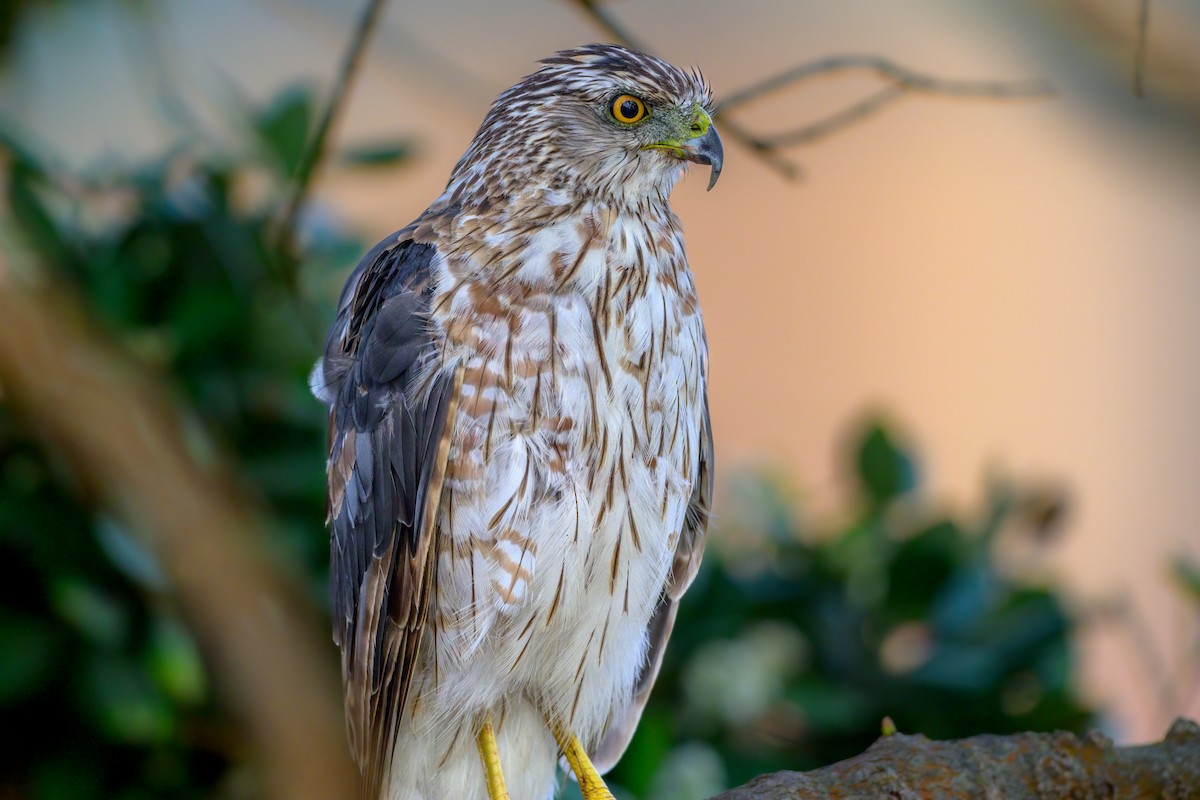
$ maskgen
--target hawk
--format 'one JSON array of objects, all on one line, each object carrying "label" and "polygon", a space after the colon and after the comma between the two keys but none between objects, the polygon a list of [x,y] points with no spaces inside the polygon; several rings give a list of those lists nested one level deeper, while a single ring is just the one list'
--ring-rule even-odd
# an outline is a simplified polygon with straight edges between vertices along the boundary
[{"label": "hawk", "polygon": [[623,754],[654,682],[680,598],[697,573],[707,525],[713,474],[705,334],[679,222],[667,197],[689,162],[711,166],[710,190],[722,168],[722,146],[712,122],[711,93],[700,74],[620,46],[594,44],[555,54],[496,100],[439,198],[416,220],[369,251],[347,281],[323,355],[312,374],[313,391],[329,406],[328,486],[333,636],[341,651],[348,738],[363,779],[363,797],[420,800],[507,798],[506,783],[518,800],[553,797],[560,752],[589,800],[612,797],[600,777]]}]

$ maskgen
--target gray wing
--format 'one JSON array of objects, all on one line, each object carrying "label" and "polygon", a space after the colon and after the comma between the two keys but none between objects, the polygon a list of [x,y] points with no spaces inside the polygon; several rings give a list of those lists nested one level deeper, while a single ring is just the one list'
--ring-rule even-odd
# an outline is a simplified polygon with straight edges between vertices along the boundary
[{"label": "gray wing", "polygon": [[677,613],[679,601],[694,579],[701,562],[711,508],[714,458],[710,416],[705,399],[697,477],[674,556],[672,569],[667,578],[663,593],[648,625],[649,642],[646,660],[635,684],[633,697],[629,707],[613,719],[592,756],[593,765],[603,774],[615,765],[627,747],[637,726],[658,674]]},{"label": "gray wing", "polygon": [[460,379],[454,370],[436,368],[437,353],[428,328],[433,246],[413,242],[408,228],[382,242],[365,256],[343,290],[339,313],[313,377],[314,392],[329,404],[328,514],[331,531],[331,595],[334,638],[341,650],[347,729],[352,751],[363,778],[364,797],[375,798],[387,781],[397,728],[406,702],[428,612],[434,557],[435,525]]}]

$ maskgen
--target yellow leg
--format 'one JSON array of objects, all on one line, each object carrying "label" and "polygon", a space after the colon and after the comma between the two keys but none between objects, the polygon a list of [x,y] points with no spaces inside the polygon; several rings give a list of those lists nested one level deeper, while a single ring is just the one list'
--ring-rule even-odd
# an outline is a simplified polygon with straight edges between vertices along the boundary
[{"label": "yellow leg", "polygon": [[477,742],[485,773],[487,789],[490,800],[508,800],[508,796],[501,767],[497,744],[490,714],[488,714],[478,735]]},{"label": "yellow leg", "polygon": [[585,750],[577,737],[558,724],[552,724],[551,726],[560,748],[571,767],[579,784],[582,796],[586,800],[616,800],[591,762]]}]

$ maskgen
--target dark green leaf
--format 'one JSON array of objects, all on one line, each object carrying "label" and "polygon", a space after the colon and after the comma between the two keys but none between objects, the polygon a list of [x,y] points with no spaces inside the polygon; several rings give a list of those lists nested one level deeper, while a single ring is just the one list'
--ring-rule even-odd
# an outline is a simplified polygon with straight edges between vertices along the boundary
[{"label": "dark green leaf", "polygon": [[96,722],[105,733],[115,739],[131,743],[163,742],[172,732],[174,721],[173,711],[163,695],[156,690],[149,677],[137,664],[118,656],[97,656],[82,666],[84,689]]},{"label": "dark green leaf", "polygon": [[39,687],[54,677],[53,666],[61,636],[44,621],[28,615],[9,614],[0,618],[0,704],[6,704],[25,699]]},{"label": "dark green leaf", "polygon": [[158,685],[167,696],[177,702],[189,705],[196,705],[205,698],[207,691],[207,682],[205,670],[193,638],[177,619],[163,614],[158,614],[151,629],[148,654],[149,669]]},{"label": "dark green leaf", "polygon": [[71,265],[70,250],[65,233],[61,229],[43,200],[36,178],[35,172],[21,162],[13,163],[8,175],[7,199],[10,211],[25,240],[48,265],[62,269]]},{"label": "dark green leaf", "polygon": [[787,692],[787,697],[798,705],[806,724],[817,730],[840,732],[861,728],[867,720],[876,717],[874,705],[865,693],[853,687],[838,682],[816,679],[801,682]]},{"label": "dark green leaf", "polygon": [[1186,556],[1177,556],[1172,563],[1172,574],[1176,583],[1193,602],[1200,603],[1200,565]]},{"label": "dark green leaf", "polygon": [[52,586],[52,597],[54,605],[61,617],[94,642],[107,648],[118,647],[127,637],[130,623],[128,611],[119,600],[108,592],[84,580],[73,577],[62,577]]},{"label": "dark green leaf", "polygon": [[954,691],[980,692],[996,686],[1002,674],[1002,666],[998,652],[987,646],[971,646],[945,643],[937,646],[928,660],[908,673],[908,678],[915,683]]},{"label": "dark green leaf", "polygon": [[348,147],[340,154],[338,161],[345,166],[354,167],[376,168],[396,165],[410,159],[412,152],[411,142],[402,141],[378,142]]},{"label": "dark green leaf", "polygon": [[262,143],[277,165],[282,175],[291,176],[295,174],[307,145],[313,117],[314,101],[312,89],[304,86],[291,86],[282,91],[258,114],[256,128]]},{"label": "dark green leaf", "polygon": [[859,447],[857,456],[858,476],[863,490],[875,504],[882,504],[915,487],[915,473],[914,466],[909,456],[897,446],[888,432],[881,425],[873,425],[866,433]]},{"label": "dark green leaf", "polygon": [[997,577],[989,564],[980,562],[954,572],[938,591],[930,615],[931,620],[940,634],[953,637],[960,637],[981,624],[987,615],[997,607],[1001,592]]}]

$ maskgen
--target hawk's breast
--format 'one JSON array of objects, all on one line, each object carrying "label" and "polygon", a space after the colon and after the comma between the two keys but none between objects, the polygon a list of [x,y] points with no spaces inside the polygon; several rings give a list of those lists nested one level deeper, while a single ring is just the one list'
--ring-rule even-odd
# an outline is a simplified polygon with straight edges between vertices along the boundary
[{"label": "hawk's breast", "polygon": [[[446,683],[479,669],[508,671],[514,681],[532,683],[581,734],[598,731],[615,705],[625,702],[644,655],[647,622],[663,588],[697,470],[706,363],[703,328],[676,221],[665,207],[658,214],[627,215],[587,207],[521,237],[493,236],[492,246],[451,250],[441,265],[432,321],[443,340],[445,359],[460,359],[466,369],[442,506],[437,588],[433,612],[439,632],[433,656]],[[512,688],[493,680],[498,695]]]}]

